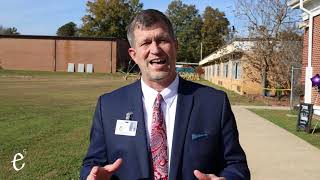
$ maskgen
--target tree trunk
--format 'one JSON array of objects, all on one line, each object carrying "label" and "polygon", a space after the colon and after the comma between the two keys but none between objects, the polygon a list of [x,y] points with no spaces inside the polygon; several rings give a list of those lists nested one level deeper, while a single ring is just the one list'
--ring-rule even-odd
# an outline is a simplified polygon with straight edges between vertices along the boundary
[{"label": "tree trunk", "polygon": [[263,88],[266,88],[267,83],[267,79],[266,68],[264,67],[263,66],[262,71],[261,78],[262,76],[261,82],[262,92],[261,90],[262,96],[267,96],[267,90]]}]

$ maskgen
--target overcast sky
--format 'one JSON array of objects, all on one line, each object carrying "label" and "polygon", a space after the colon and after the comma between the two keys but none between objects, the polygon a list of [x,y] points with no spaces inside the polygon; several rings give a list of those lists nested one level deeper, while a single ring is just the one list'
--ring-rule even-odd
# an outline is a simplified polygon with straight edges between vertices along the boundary
[{"label": "overcast sky", "polygon": [[[78,26],[82,24],[81,18],[86,14],[86,2],[89,0],[0,0],[0,25],[7,27],[16,27],[21,34],[28,35],[55,35],[58,28],[63,25],[71,21],[75,22]],[[226,15],[229,20],[231,25],[233,25],[239,29],[242,25],[236,22],[233,12],[234,8],[233,4],[233,0],[183,0],[183,3],[190,4],[194,4],[200,12],[202,14],[206,6],[210,6],[226,13]],[[165,12],[169,3],[172,1],[168,0],[140,0],[143,4],[143,9],[153,8]]]}]

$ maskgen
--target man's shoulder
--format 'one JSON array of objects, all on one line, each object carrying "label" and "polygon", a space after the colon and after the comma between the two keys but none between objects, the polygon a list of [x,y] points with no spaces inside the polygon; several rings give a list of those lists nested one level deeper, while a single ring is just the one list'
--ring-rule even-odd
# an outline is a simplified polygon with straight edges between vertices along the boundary
[{"label": "man's shoulder", "polygon": [[140,82],[139,80],[132,83],[119,88],[114,90],[110,92],[105,93],[100,96],[102,100],[105,99],[118,99],[127,98],[128,95],[136,92],[140,90]]}]

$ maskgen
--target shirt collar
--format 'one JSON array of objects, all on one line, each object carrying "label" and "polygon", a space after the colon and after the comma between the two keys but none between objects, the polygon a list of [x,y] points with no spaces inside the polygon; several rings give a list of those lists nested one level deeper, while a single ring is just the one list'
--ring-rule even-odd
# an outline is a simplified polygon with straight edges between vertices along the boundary
[{"label": "shirt collar", "polygon": [[[178,89],[179,81],[179,76],[177,75],[174,81],[167,87],[160,92],[165,102],[169,107],[171,106],[174,99],[176,98]],[[144,82],[142,78],[141,79],[141,85],[144,101],[146,104],[147,105],[153,106],[155,100],[158,93],[157,91],[149,86]],[[144,97],[148,97],[149,98],[144,98]]]}]

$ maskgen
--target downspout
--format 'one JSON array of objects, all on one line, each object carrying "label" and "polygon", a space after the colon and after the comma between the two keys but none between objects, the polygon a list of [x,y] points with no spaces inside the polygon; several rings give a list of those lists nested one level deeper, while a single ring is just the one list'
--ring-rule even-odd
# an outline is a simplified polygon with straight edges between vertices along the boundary
[{"label": "downspout", "polygon": [[308,63],[306,68],[305,79],[305,91],[304,102],[307,103],[311,103],[312,89],[312,83],[310,79],[311,79],[313,74],[312,69],[312,52],[313,42],[312,44],[313,36],[313,20],[314,16],[312,12],[303,7],[303,0],[300,0],[300,9],[307,13],[309,17],[309,24],[308,45]]}]

